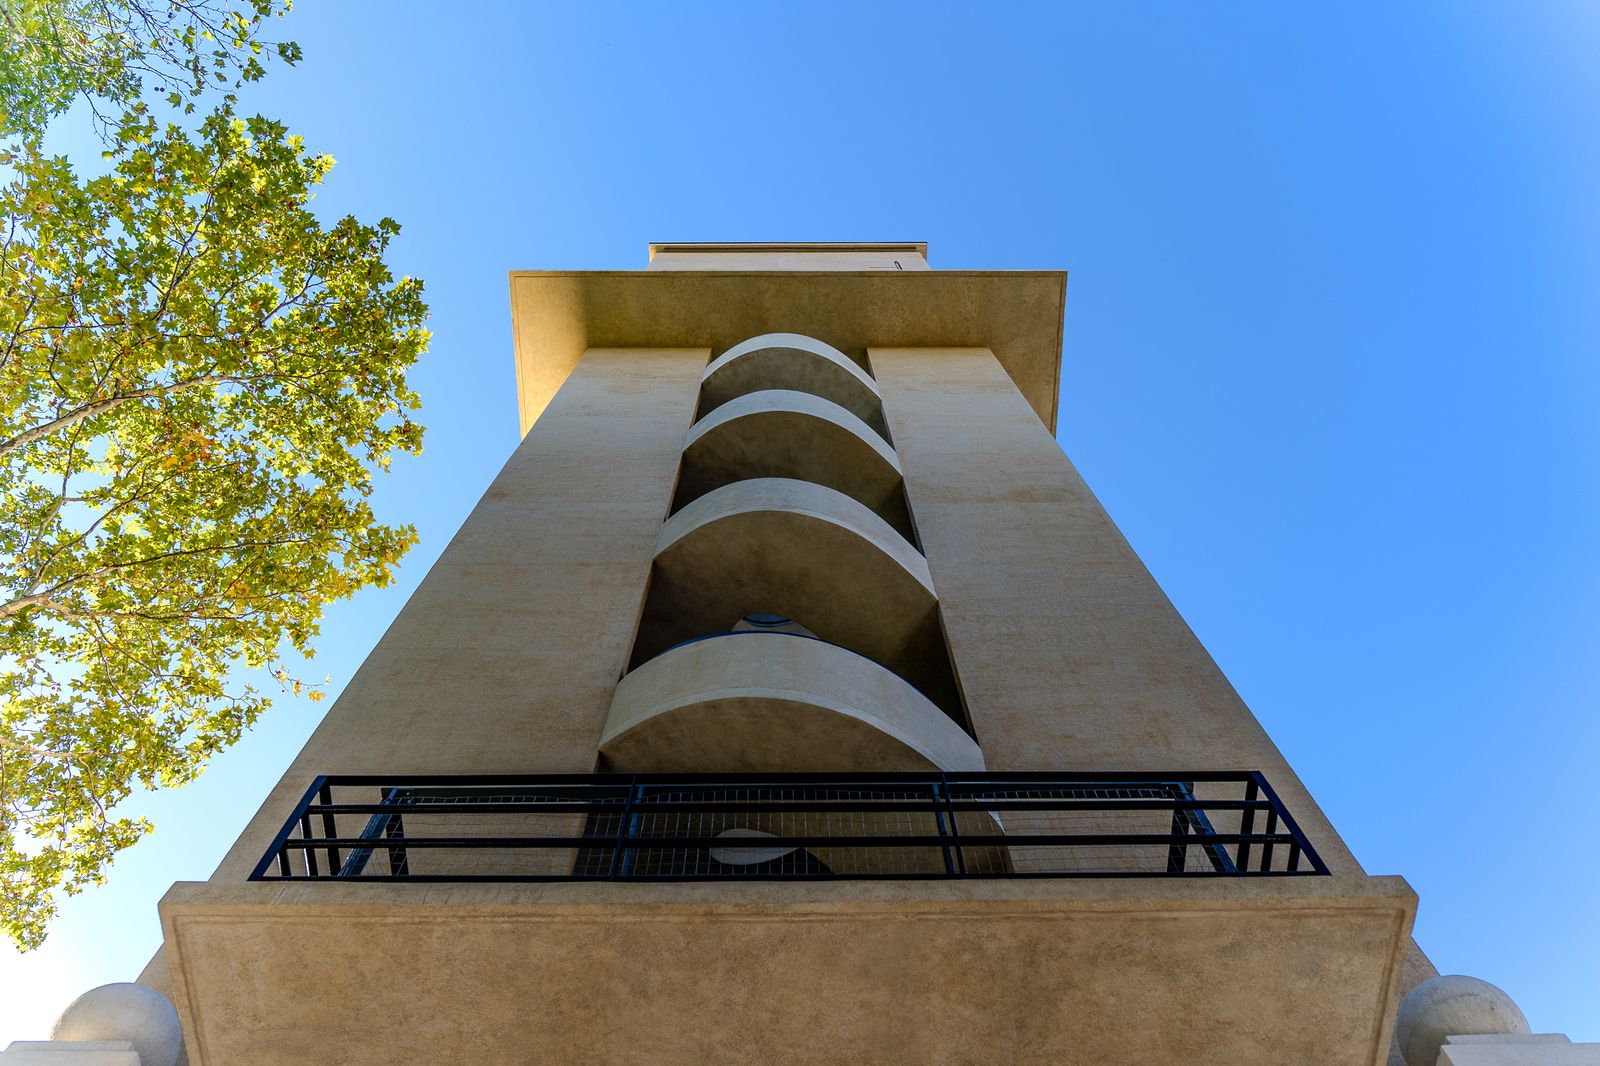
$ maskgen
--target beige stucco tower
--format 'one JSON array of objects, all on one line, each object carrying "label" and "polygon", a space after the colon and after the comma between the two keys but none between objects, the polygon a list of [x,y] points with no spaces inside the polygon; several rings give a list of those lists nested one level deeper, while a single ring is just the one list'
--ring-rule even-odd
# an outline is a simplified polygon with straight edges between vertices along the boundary
[{"label": "beige stucco tower", "polygon": [[929,270],[924,245],[660,245],[645,271],[513,272],[510,281],[523,441],[210,881],[175,885],[162,904],[166,956],[146,978],[171,988],[194,1066],[252,1063],[1054,1063],[1249,1066],[1387,1063],[1398,997],[1427,967],[1409,947],[1414,896],[1400,878],[1367,875],[1095,499],[1055,441],[1065,273]]}]

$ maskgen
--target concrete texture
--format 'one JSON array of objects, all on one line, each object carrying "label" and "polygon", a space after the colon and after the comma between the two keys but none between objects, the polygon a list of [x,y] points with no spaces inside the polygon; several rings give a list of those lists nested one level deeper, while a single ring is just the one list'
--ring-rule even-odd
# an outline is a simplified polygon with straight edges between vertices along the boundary
[{"label": "concrete texture", "polygon": [[1041,421],[1054,431],[1058,393],[1066,274],[1058,271],[910,271],[655,270],[598,272],[520,271],[510,274],[513,330],[517,356],[519,408],[524,431],[531,427],[583,352],[590,347],[709,347],[720,352],[751,337],[777,330],[796,330],[818,337],[855,358],[870,345],[986,346],[993,351]]},{"label": "concrete texture", "polygon": [[1432,1066],[1447,1038],[1457,1035],[1496,1034],[1526,1035],[1531,1032],[1528,1022],[1512,998],[1498,987],[1476,978],[1462,975],[1444,975],[1426,981],[1409,991],[1401,1002],[1395,1026],[1395,1041],[1400,1047],[1407,1066]]},{"label": "concrete texture", "polygon": [[695,424],[685,446],[674,511],[721,486],[746,478],[777,477],[805,480],[837,490],[866,505],[908,541],[915,539],[896,455],[879,433],[837,404],[808,393],[786,390],[765,390],[744,395],[723,404]]},{"label": "concrete texture", "polygon": [[666,651],[626,676],[619,685],[599,747],[609,769],[628,772],[681,771],[858,771],[925,770],[972,771],[984,769],[983,755],[971,738],[932,702],[890,671],[855,653],[815,639],[781,633],[741,632],[701,640]]},{"label": "concrete texture", "polygon": [[1302,878],[1272,881],[1263,892],[1243,892],[1241,882],[1085,881],[876,882],[617,885],[176,885],[161,904],[194,1066],[507,1062],[627,1064],[860,1063],[1092,1063],[1096,1066],[1254,1066],[1375,1064],[1388,1040],[1382,1014],[1414,899],[1399,879]]},{"label": "concrete texture", "polygon": [[1144,567],[993,354],[985,349],[872,349],[869,354],[881,390],[922,545],[940,598],[940,610],[973,727],[992,770],[1262,769],[1333,872],[1361,873],[1359,867],[1258,723]]},{"label": "concrete texture", "polygon": [[705,369],[699,411],[703,418],[731,400],[756,391],[780,389],[813,394],[842,407],[882,435],[885,431],[879,391],[869,374],[842,352],[812,337],[791,333],[771,333],[745,340],[726,351]]},{"label": "concrete texture", "polygon": [[700,349],[589,352],[533,431],[528,434],[291,766],[214,876],[234,882],[248,875],[311,778],[320,773],[570,773],[591,771],[615,684],[625,666],[647,578],[708,351]]},{"label": "concrete texture", "polygon": [[676,643],[729,630],[738,620],[752,614],[771,613],[791,618],[823,639],[867,656],[905,678],[958,721],[966,721],[939,626],[937,601],[924,558],[880,517],[845,494],[813,483],[791,479],[763,478],[733,482],[698,499],[672,516],[662,529],[631,664],[636,668]]}]

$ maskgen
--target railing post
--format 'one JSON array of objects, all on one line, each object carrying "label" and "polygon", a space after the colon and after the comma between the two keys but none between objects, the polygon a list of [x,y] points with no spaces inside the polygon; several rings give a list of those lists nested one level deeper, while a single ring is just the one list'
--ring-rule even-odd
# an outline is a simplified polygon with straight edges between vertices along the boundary
[{"label": "railing post", "polygon": [[624,842],[630,835],[634,803],[636,792],[639,787],[637,775],[632,775],[630,779],[614,842],[614,849],[609,874],[609,880],[618,880],[631,870],[624,870],[623,858]]},{"label": "railing post", "polygon": [[951,799],[951,793],[947,774],[941,771],[939,784],[943,793],[945,810],[949,818],[949,828],[956,860],[956,875],[963,878],[967,876],[964,853],[960,840],[959,829],[954,808]]},{"label": "railing post", "polygon": [[[389,846],[388,853],[391,875],[410,876],[408,850],[403,846]],[[385,838],[391,840],[405,840],[403,816],[396,812],[387,819],[384,829]],[[399,788],[391,788],[385,797],[385,803],[399,803]]]},{"label": "railing post", "polygon": [[[942,782],[943,774],[940,781],[931,783],[933,802],[933,811],[940,838],[948,837],[945,821],[945,814],[941,801]],[[957,877],[957,872],[951,848],[948,843],[941,845],[946,874],[951,877]]]},{"label": "railing post", "polygon": [[[1237,847],[1235,865],[1239,871],[1248,871],[1251,843],[1247,840],[1242,840]],[[1255,810],[1248,807],[1241,812],[1240,834],[1247,837],[1253,833]],[[1255,780],[1252,778],[1247,781],[1244,799],[1247,803],[1256,801],[1259,795],[1259,790]]]},{"label": "railing post", "polygon": [[[324,811],[322,815],[323,834],[325,839],[336,839],[338,835],[335,817],[330,813]],[[339,849],[331,845],[326,848],[330,874],[336,875],[342,866]],[[325,782],[318,792],[319,803],[326,805],[332,805],[331,787]]]},{"label": "railing post", "polygon": [[[312,878],[319,876],[319,870],[314,848],[307,847],[303,849],[303,856],[306,869],[306,876]],[[299,818],[302,839],[309,842],[315,839],[311,826],[310,814],[302,812]]]},{"label": "railing post", "polygon": [[[1178,842],[1180,838],[1188,836],[1189,822],[1182,809],[1175,806],[1172,810],[1170,833],[1174,841],[1169,847],[1167,870],[1168,874],[1184,874],[1186,866],[1186,844]],[[1181,800],[1187,791],[1182,788],[1175,788],[1169,784],[1167,790],[1174,800]]]}]

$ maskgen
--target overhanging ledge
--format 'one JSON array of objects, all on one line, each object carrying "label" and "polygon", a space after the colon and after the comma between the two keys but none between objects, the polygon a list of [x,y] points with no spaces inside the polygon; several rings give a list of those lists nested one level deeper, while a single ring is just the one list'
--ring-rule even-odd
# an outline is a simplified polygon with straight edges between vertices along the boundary
[{"label": "overhanging ledge", "polygon": [[[395,1062],[636,1062],[643,1046],[654,1063],[977,1061],[1136,1063],[1162,1060],[1175,1047],[1195,1066],[1278,1066],[1290,1062],[1382,1064],[1416,897],[1400,879],[1356,876],[1219,883],[1023,881],[790,884],[431,885],[422,893],[401,885],[175,885],[160,906],[176,996],[194,1066],[338,1061],[353,1066]],[[360,1023],[381,1000],[381,1023]]]},{"label": "overhanging ledge", "polygon": [[527,432],[586,349],[593,347],[711,347],[716,353],[757,334],[791,331],[813,336],[857,358],[869,347],[989,347],[1042,421],[1055,432],[1066,276],[1064,271],[512,271],[510,281],[521,427]]}]

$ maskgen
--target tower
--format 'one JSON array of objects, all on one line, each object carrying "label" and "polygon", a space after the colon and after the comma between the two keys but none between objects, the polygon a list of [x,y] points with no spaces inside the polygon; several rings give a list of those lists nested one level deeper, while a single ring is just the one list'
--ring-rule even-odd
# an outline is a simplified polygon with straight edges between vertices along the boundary
[{"label": "tower", "polygon": [[660,245],[646,271],[513,273],[511,293],[523,442],[208,883],[178,883],[162,903],[165,951],[145,980],[171,989],[195,1066],[253,1062],[809,1062],[1386,1063],[1400,994],[1430,972],[1409,941],[1415,898],[1400,878],[1367,875],[1056,445],[1064,273],[929,270],[923,245]]}]

